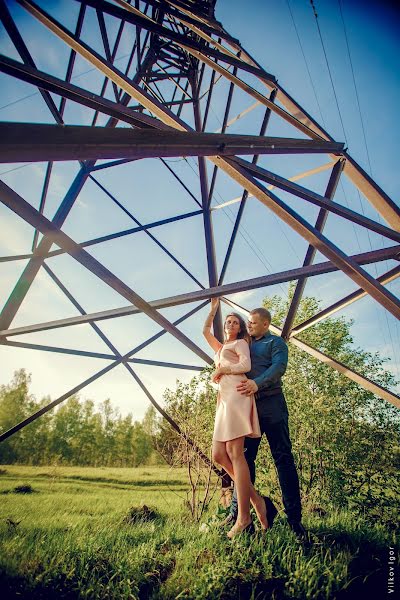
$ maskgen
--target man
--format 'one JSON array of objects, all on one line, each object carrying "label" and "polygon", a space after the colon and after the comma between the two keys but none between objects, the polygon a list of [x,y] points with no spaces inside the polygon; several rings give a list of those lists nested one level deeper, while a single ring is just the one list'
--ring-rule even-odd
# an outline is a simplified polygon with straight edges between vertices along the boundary
[{"label": "man", "polygon": [[[251,371],[247,375],[248,379],[242,381],[236,388],[244,395],[255,394],[256,403],[259,419],[261,433],[266,435],[277,470],[281,489],[283,502],[289,525],[297,536],[304,537],[305,531],[301,523],[301,507],[298,476],[292,453],[288,424],[288,411],[280,379],[287,369],[288,353],[287,345],[281,337],[271,334],[269,328],[271,321],[271,313],[264,308],[257,308],[250,312],[248,323],[248,331],[251,337],[250,351],[252,366]],[[255,462],[261,438],[245,438],[245,456],[248,463],[252,484],[255,480]],[[227,521],[236,520],[237,512],[237,499],[234,491],[230,514]]]}]

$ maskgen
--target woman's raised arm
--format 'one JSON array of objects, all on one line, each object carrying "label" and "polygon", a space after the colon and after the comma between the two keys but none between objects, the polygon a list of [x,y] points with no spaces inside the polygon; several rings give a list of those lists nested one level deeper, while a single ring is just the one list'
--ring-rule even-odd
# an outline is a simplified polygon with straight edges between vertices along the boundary
[{"label": "woman's raised arm", "polygon": [[211,301],[211,309],[209,314],[204,324],[203,330],[203,334],[208,343],[212,349],[216,352],[222,347],[222,343],[218,341],[215,337],[211,332],[211,328],[213,321],[218,309],[219,303],[219,299],[214,297]]}]

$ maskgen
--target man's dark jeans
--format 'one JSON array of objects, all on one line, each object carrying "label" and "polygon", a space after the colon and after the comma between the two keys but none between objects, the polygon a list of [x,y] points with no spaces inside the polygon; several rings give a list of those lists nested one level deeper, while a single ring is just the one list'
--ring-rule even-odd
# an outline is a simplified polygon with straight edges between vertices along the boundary
[{"label": "man's dark jeans", "polygon": [[[266,435],[278,474],[286,514],[289,522],[294,523],[301,521],[301,507],[298,476],[293,457],[288,424],[288,414],[285,399],[282,393],[258,399],[257,404],[261,433]],[[255,462],[261,438],[245,438],[245,456],[249,466],[251,481],[255,483]],[[231,513],[236,519],[237,513],[237,504],[236,489],[234,492],[231,507]]]}]

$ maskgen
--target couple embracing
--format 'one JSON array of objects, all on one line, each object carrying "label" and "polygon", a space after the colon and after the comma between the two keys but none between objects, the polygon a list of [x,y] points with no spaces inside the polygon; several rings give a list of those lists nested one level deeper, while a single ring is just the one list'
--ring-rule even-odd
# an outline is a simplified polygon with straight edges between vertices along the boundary
[{"label": "couple embracing", "polygon": [[219,299],[212,299],[211,310],[204,325],[203,334],[215,353],[216,369],[212,377],[213,381],[219,384],[219,389],[213,438],[213,460],[222,466],[234,482],[234,491],[230,512],[224,524],[232,526],[227,535],[232,538],[241,533],[254,533],[254,527],[250,513],[250,504],[254,508],[262,530],[271,528],[277,511],[270,498],[262,496],[254,489],[255,473],[255,462],[262,434],[266,435],[277,470],[281,489],[283,502],[289,525],[297,536],[302,537],[306,534],[301,522],[301,507],[298,477],[292,453],[288,424],[288,411],[281,385],[281,378],[287,368],[288,354],[287,345],[282,338],[270,333],[271,314],[264,308],[256,308],[250,312],[247,327],[241,316],[233,312],[226,316],[224,324],[224,343],[219,342],[211,333],[211,326],[219,305]]}]

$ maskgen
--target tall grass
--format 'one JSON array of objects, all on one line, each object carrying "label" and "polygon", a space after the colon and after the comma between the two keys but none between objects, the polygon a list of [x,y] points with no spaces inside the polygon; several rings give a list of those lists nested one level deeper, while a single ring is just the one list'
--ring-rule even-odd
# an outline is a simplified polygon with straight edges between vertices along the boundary
[{"label": "tall grass", "polygon": [[[191,522],[185,503],[185,472],[164,467],[136,469],[41,468],[9,466],[0,470],[0,575],[3,598],[35,599],[50,598],[153,599],[276,598],[315,599],[385,597],[387,588],[389,547],[397,544],[395,536],[377,523],[371,524],[348,513],[330,511],[324,518],[306,514],[305,523],[311,534],[310,542],[300,543],[282,520],[277,519],[273,529],[266,535],[228,541],[224,533],[211,524],[207,533],[200,532],[198,523]],[[132,508],[144,506],[155,509],[149,520],[132,519]],[[214,505],[205,518],[210,520],[215,511]],[[24,485],[26,494],[15,490]]]}]

